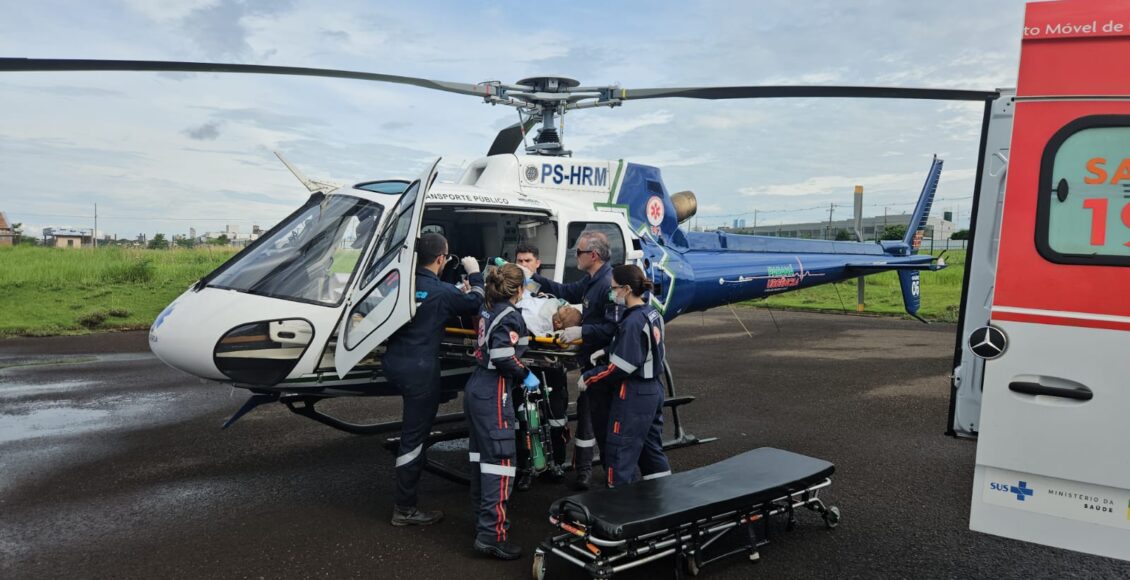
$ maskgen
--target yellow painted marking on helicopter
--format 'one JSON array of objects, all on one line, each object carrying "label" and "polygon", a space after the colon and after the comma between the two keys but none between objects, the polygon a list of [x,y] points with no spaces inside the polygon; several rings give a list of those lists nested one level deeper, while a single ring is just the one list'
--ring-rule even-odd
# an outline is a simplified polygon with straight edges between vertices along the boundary
[{"label": "yellow painted marking on helicopter", "polygon": [[627,93],[628,93],[627,89],[621,89],[621,99],[627,99]]}]

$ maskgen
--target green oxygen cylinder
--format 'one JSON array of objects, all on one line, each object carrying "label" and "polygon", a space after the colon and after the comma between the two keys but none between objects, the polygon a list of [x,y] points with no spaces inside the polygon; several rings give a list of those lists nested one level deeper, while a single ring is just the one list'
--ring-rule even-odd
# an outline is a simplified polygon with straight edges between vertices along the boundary
[{"label": "green oxygen cylinder", "polygon": [[534,472],[540,472],[546,470],[546,459],[541,438],[540,419],[536,403],[527,400],[526,406],[527,414],[527,426],[530,439],[530,453]]}]

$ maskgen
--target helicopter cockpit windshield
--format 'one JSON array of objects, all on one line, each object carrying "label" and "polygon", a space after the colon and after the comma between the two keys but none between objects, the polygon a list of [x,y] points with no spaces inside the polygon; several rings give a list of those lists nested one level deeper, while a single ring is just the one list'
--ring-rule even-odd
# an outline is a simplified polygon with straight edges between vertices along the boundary
[{"label": "helicopter cockpit windshield", "polygon": [[229,289],[265,296],[332,306],[340,303],[366,244],[372,236],[384,208],[378,203],[346,195],[333,195],[320,199],[312,197],[310,202],[256,243],[208,282],[207,287]]}]

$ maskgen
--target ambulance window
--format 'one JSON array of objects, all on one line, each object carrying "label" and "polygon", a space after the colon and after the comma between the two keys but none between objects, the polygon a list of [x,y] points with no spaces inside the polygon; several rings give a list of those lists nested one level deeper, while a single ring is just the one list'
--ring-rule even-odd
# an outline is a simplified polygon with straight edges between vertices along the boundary
[{"label": "ambulance window", "polygon": [[609,240],[611,258],[609,262],[611,266],[625,264],[625,249],[623,236],[619,227],[611,223],[575,223],[569,223],[567,231],[567,248],[563,281],[567,283],[581,279],[588,274],[578,270],[575,250],[578,240],[584,231],[593,231],[603,233]]},{"label": "ambulance window", "polygon": [[1037,210],[1036,244],[1040,254],[1050,261],[1063,264],[1130,265],[1130,115],[1107,115],[1081,118],[1067,125],[1053,136],[1046,147],[1041,164]]}]

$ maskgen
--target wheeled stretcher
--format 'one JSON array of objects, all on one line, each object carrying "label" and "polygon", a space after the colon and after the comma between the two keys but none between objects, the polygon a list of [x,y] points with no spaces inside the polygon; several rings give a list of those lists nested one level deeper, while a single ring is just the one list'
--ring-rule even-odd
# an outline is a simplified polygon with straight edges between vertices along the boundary
[{"label": "wheeled stretcher", "polygon": [[[829,462],[774,448],[759,448],[708,466],[664,477],[562,498],[551,505],[549,520],[558,530],[539,545],[534,555],[533,575],[538,580],[545,577],[549,553],[584,569],[594,578],[610,578],[613,574],[674,555],[676,579],[684,572],[694,576],[704,565],[737,553],[746,553],[753,562],[759,559],[758,547],[768,542],[770,520],[783,520],[787,530],[795,524],[795,510],[803,507],[819,513],[830,529],[839,524],[839,509],[826,506],[818,497],[820,490],[830,486],[834,466]],[[731,532],[746,532],[737,549],[732,541],[715,543]],[[718,548],[724,544],[730,546],[728,550]]]}]

